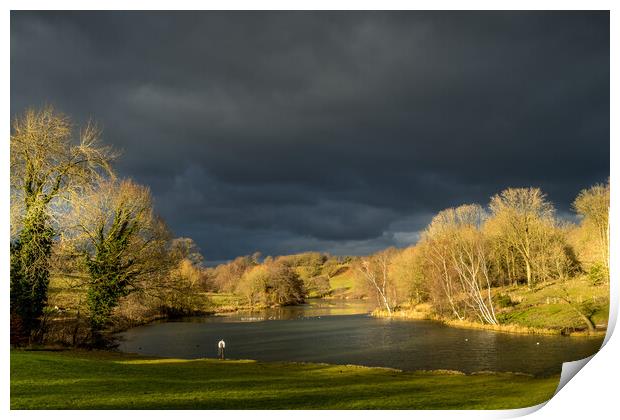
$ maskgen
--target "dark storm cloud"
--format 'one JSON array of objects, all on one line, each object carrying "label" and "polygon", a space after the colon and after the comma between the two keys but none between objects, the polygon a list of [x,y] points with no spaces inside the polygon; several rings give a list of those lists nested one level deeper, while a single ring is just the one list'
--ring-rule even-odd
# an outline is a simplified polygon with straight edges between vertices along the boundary
[{"label": "dark storm cloud", "polygon": [[390,245],[402,246],[413,242],[436,210],[466,202],[488,202],[489,196],[508,186],[540,185],[564,213],[580,188],[605,180],[609,173],[609,15],[605,12],[506,12],[308,13],[112,12],[78,13],[63,12],[11,13],[11,104],[14,115],[30,105],[51,103],[82,121],[92,116],[104,126],[106,140],[124,151],[118,171],[152,187],[158,209],[178,235],[195,237],[209,260],[221,260],[257,250],[270,254],[316,249],[344,254],[369,252]]}]

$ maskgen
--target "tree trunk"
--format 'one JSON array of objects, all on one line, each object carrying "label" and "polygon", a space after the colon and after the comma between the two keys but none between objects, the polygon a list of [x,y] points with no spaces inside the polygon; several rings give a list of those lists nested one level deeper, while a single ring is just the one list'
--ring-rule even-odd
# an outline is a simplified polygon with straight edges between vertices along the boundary
[{"label": "tree trunk", "polygon": [[596,330],[595,326],[591,320],[586,316],[580,312],[578,311],[580,316],[585,323],[586,323],[588,330],[588,331],[593,332]]},{"label": "tree trunk", "polygon": [[379,293],[383,300],[387,311],[389,316],[391,317],[392,316],[392,312],[386,296],[382,290],[378,289]]},{"label": "tree trunk", "polygon": [[526,259],[525,263],[526,265],[526,269],[527,285],[530,290],[532,287],[532,283],[531,279],[532,275],[531,270],[531,266],[529,260]]},{"label": "tree trunk", "polygon": [[596,328],[591,319],[581,311],[578,305],[576,304],[566,296],[567,297],[559,297],[568,304],[586,324],[589,332],[593,332],[597,329]]}]

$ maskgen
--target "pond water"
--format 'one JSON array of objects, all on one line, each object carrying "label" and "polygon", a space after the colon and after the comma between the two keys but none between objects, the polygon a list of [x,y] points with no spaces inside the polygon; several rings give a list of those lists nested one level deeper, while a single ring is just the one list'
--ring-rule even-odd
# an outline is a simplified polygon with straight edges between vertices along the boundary
[{"label": "pond water", "polygon": [[563,362],[580,359],[592,355],[600,348],[603,338],[523,335],[448,327],[436,322],[375,318],[367,315],[371,308],[367,302],[317,300],[304,305],[253,312],[241,312],[230,315],[185,318],[181,320],[159,322],[131,329],[118,335],[120,350],[147,355],[187,358],[217,357],[217,341],[226,340],[226,359],[252,359],[262,361],[295,361],[389,367],[405,370],[451,369],[469,373],[479,371],[523,372],[538,375],[559,374]]}]

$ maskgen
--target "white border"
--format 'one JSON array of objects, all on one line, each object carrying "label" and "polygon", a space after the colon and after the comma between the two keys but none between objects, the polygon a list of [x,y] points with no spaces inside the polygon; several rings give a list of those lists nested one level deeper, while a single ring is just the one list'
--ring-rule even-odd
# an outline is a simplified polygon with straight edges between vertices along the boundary
[{"label": "white border", "polygon": [[[10,74],[10,10],[81,9],[85,10],[142,9],[212,9],[216,10],[247,9],[337,10],[341,9],[434,10],[492,9],[499,10],[611,10],[611,74],[617,77],[618,67],[618,17],[616,1],[553,1],[549,0],[495,1],[443,1],[433,2],[385,0],[380,2],[367,0],[347,1],[322,0],[289,2],[268,0],[216,2],[179,0],[168,2],[159,0],[123,1],[116,0],[83,2],[61,0],[52,2],[40,0],[20,1],[9,0],[3,3],[8,5],[2,16],[2,44],[4,64],[1,68],[4,99],[1,103],[5,137],[10,133]],[[258,411],[250,413],[239,411],[208,412],[178,411],[173,415],[190,418],[207,416],[267,418],[285,420],[292,416],[299,420],[310,419],[318,415],[330,418],[376,417],[387,416],[402,419],[421,414],[426,418],[449,418],[470,419],[515,417],[535,411],[530,418],[606,418],[616,410],[618,377],[620,364],[617,357],[620,347],[617,337],[607,334],[605,347],[553,398],[545,405],[527,409],[488,411],[393,411],[387,412],[371,411],[297,411],[293,413],[285,411]],[[4,290],[2,294],[2,309],[4,322],[0,323],[4,342],[2,349],[2,408],[9,411],[9,349],[8,240],[0,241],[0,259],[2,266]],[[616,323],[619,298],[617,273],[614,262],[619,260],[618,234],[614,228],[619,220],[619,196],[612,192],[611,212],[612,228],[611,248],[612,276],[610,333]],[[2,144],[1,174],[2,178],[0,208],[5,222],[0,225],[2,237],[9,238],[9,167],[8,162],[9,142],[5,140]],[[9,414],[16,418],[31,418],[42,416],[53,418],[81,418],[86,415],[93,419],[106,419],[112,414],[104,411],[22,412],[16,411]],[[165,411],[131,412],[116,412],[113,416],[149,416],[152,420],[168,418],[171,414]],[[611,115],[617,115],[618,84],[612,75],[611,82]],[[611,139],[618,140],[618,126],[615,119],[611,118]],[[612,191],[619,179],[617,169],[611,164],[611,177]],[[611,140],[611,157],[618,156],[618,146]]]}]

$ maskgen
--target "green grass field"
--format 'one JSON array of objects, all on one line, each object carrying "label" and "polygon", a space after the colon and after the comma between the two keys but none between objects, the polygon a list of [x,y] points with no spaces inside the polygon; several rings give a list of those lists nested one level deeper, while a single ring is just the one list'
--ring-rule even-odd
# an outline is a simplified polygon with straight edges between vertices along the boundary
[{"label": "green grass field", "polygon": [[144,357],[113,352],[61,351],[11,351],[10,409],[495,409],[518,408],[535,405],[547,400],[553,395],[560,377],[540,378],[507,374],[482,374],[474,375],[403,372],[387,369],[318,364],[288,363],[264,363],[249,361],[188,360]]}]

